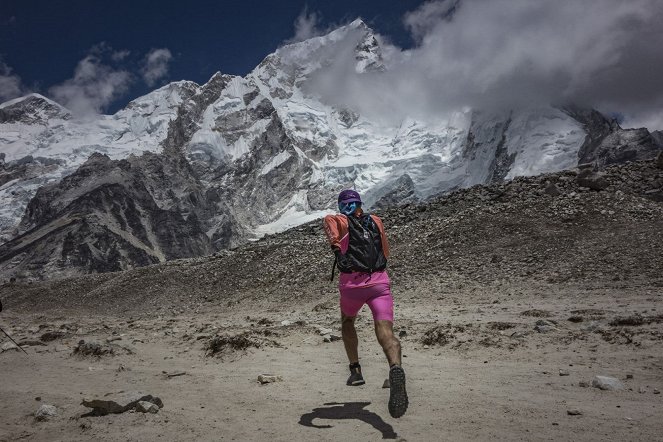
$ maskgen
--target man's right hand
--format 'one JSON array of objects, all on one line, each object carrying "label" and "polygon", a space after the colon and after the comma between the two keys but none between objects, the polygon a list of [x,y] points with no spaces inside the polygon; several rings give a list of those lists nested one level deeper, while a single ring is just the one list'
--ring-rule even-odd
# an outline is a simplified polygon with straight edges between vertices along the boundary
[{"label": "man's right hand", "polygon": [[341,253],[341,251],[335,248],[334,252],[336,256],[338,268],[342,271],[347,271],[351,269],[351,264],[350,260],[346,254]]}]

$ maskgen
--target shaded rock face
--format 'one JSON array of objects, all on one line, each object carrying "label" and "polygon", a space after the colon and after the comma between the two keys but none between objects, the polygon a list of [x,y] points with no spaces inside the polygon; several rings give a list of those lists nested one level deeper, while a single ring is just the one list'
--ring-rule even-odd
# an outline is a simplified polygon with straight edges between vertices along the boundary
[{"label": "shaded rock face", "polygon": [[204,201],[203,192],[185,159],[176,156],[152,154],[116,161],[97,153],[75,173],[55,185],[43,187],[31,201],[21,224],[24,233],[0,247],[0,274],[32,276],[45,273],[51,276],[82,273],[115,271],[162,262],[172,259],[205,255],[212,252],[212,246],[196,213],[205,211],[199,201]]},{"label": "shaded rock face", "polygon": [[193,134],[199,128],[198,123],[202,114],[207,108],[211,104],[219,98],[221,92],[232,78],[231,76],[217,73],[203,86],[197,94],[193,94],[178,108],[176,118],[169,124],[167,138],[161,143],[165,149],[181,149],[191,138]]},{"label": "shaded rock face", "polygon": [[601,167],[612,164],[620,164],[629,161],[634,161],[654,158],[663,148],[650,133],[646,128],[615,131],[604,139],[596,153],[596,162]]},{"label": "shaded rock face", "polygon": [[568,107],[563,110],[583,125],[586,135],[585,141],[578,151],[579,164],[594,163],[599,167],[604,167],[611,164],[618,164],[630,161],[642,160],[654,158],[663,148],[663,143],[659,132],[650,133],[647,129],[622,129],[614,119],[608,119],[596,110],[590,110],[573,107]]},{"label": "shaded rock face", "polygon": [[403,204],[416,202],[417,198],[415,192],[414,184],[409,175],[405,174],[396,180],[393,185],[386,194],[382,195],[371,207],[373,209],[383,209],[387,207],[402,205]]},{"label": "shaded rock face", "polygon": [[38,94],[32,94],[19,102],[0,108],[0,124],[11,123],[38,124],[43,123],[51,119],[60,119],[67,120],[71,119],[71,113],[56,103]]}]

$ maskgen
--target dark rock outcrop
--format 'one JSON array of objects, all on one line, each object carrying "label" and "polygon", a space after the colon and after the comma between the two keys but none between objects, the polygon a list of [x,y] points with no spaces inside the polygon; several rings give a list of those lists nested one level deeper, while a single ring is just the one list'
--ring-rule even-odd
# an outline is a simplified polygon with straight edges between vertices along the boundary
[{"label": "dark rock outcrop", "polygon": [[205,255],[214,250],[196,213],[205,211],[203,192],[186,161],[179,156],[148,154],[114,162],[102,154],[94,154],[78,171],[56,184],[41,188],[31,201],[21,225],[25,233],[0,246],[0,273],[31,277],[66,275],[83,273],[116,271],[161,262],[172,259]]},{"label": "dark rock outcrop", "polygon": [[607,165],[654,158],[663,147],[661,140],[660,133],[651,133],[646,129],[642,128],[636,129],[624,129],[620,127],[616,120],[608,118],[596,110],[570,106],[562,109],[568,114],[581,123],[587,134],[585,140],[578,153],[579,160],[577,164],[594,163],[601,168]]},{"label": "dark rock outcrop", "polygon": [[54,102],[38,94],[30,94],[13,104],[0,108],[0,124],[9,123],[41,124],[46,122],[50,119],[60,119],[67,120],[71,118],[71,113],[61,106]]}]

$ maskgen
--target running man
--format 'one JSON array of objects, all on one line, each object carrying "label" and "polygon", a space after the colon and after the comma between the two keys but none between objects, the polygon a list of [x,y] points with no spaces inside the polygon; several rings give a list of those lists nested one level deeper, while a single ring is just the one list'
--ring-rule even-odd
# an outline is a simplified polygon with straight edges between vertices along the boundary
[{"label": "running man", "polygon": [[390,290],[390,281],[386,270],[389,248],[383,224],[379,217],[362,212],[360,195],[355,190],[343,190],[338,198],[339,215],[327,215],[324,220],[325,232],[336,257],[336,264],[340,272],[339,280],[340,302],[342,322],[342,337],[349,361],[350,375],[346,385],[355,386],[364,384],[358,353],[358,339],[355,327],[356,316],[364,304],[368,304],[373,316],[376,336],[386,356],[389,366],[390,395],[388,407],[391,416],[395,418],[403,416],[408,406],[408,399],[405,386],[405,374],[401,364],[401,346],[393,331],[393,300]]}]

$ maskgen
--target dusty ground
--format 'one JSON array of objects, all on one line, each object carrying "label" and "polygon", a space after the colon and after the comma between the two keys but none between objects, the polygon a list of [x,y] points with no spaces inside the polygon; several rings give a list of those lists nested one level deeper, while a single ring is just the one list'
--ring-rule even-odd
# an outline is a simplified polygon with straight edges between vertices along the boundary
[{"label": "dusty ground", "polygon": [[[255,441],[403,439],[412,441],[463,440],[663,440],[663,388],[663,169],[649,161],[608,168],[604,190],[585,188],[574,170],[459,191],[424,204],[381,211],[392,246],[390,268],[396,305],[396,330],[401,336],[411,404],[406,416],[395,421],[387,412],[388,390],[381,388],[388,372],[365,308],[359,325],[361,359],[367,384],[361,387],[346,387],[347,365],[341,341],[323,342],[319,328],[329,328],[340,335],[335,284],[330,282],[331,256],[317,222],[211,257],[178,261],[116,273],[48,281],[10,280],[0,286],[0,296],[6,308],[0,315],[0,326],[27,345],[28,356],[13,349],[0,354],[0,440],[243,440]],[[135,389],[160,397],[165,404],[158,414],[131,413],[86,418],[82,400]],[[251,347],[208,356],[205,347],[215,338],[241,337]],[[72,353],[81,339],[113,346],[113,355],[86,358]],[[588,386],[596,374],[617,377],[626,385],[624,391],[604,391]],[[57,406],[59,416],[48,422],[36,422],[32,415],[43,402]],[[265,372],[282,376],[281,382],[259,385],[256,378]]]},{"label": "dusty ground", "polygon": [[[636,285],[589,287],[542,285],[534,287],[512,286],[486,287],[483,292],[440,293],[435,302],[420,303],[412,293],[395,291],[397,299],[397,332],[406,332],[402,339],[411,405],[403,419],[392,419],[387,411],[388,390],[381,387],[387,375],[386,364],[371,331],[370,314],[364,309],[359,323],[363,366],[367,383],[361,387],[345,387],[347,368],[341,341],[324,343],[319,327],[339,329],[334,295],[280,311],[259,311],[260,305],[238,305],[232,311],[171,317],[136,316],[132,318],[103,316],[79,318],[3,313],[3,326],[19,340],[37,340],[50,330],[66,333],[43,346],[27,346],[29,356],[12,350],[0,354],[0,440],[380,440],[661,440],[663,436],[663,395],[654,392],[663,389],[663,289]],[[81,417],[90,410],[80,405],[81,399],[137,389],[161,397],[165,405],[158,414],[129,413],[99,417]],[[213,335],[234,336],[245,331],[262,347],[205,357],[204,346]],[[114,356],[84,357],[70,354],[80,339],[104,343],[115,338]],[[595,374],[621,378],[628,389],[614,392],[579,386],[580,381],[590,382]],[[58,406],[59,416],[48,422],[36,422],[32,415],[42,402]],[[546,334],[534,331],[536,321],[543,319],[557,321],[557,329]],[[263,372],[280,375],[284,381],[260,386],[256,377]],[[623,325],[615,319],[628,317],[642,325]],[[579,409],[583,415],[567,415],[569,409]],[[441,334],[425,334],[441,325]],[[421,343],[427,335],[437,342]],[[569,371],[569,376],[559,376],[560,369]],[[169,378],[167,373],[187,373]],[[294,322],[282,327],[283,320]]]}]

